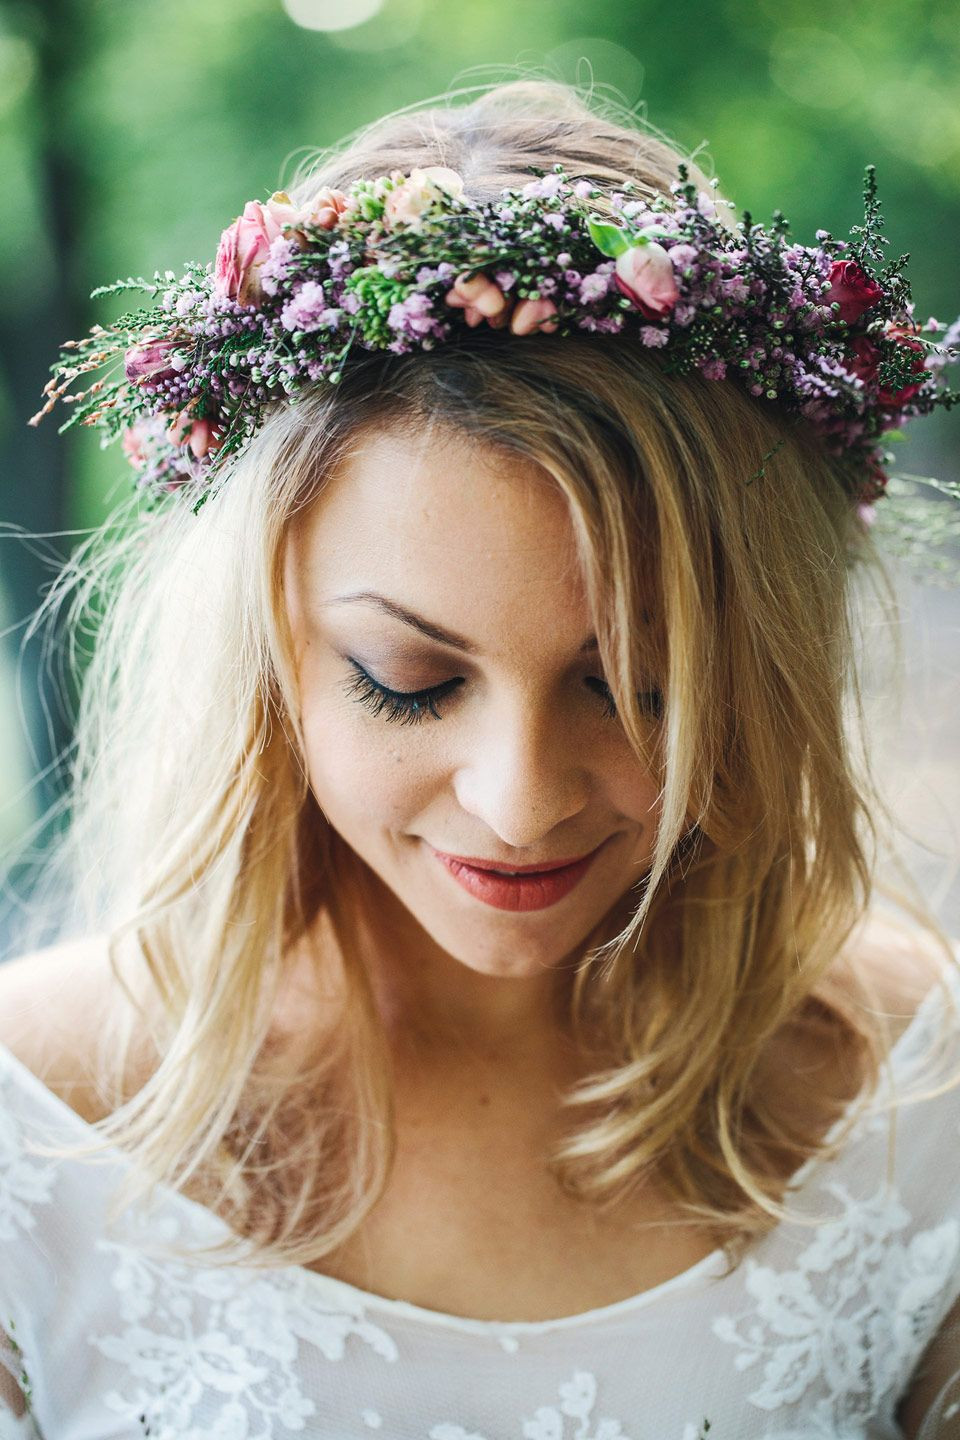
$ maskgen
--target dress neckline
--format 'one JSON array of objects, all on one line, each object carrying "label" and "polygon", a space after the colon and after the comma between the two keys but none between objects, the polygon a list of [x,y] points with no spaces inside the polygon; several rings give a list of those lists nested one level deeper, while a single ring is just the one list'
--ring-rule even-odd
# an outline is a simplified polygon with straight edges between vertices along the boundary
[{"label": "dress neckline", "polygon": [[[669,1294],[713,1276],[719,1277],[728,1260],[727,1250],[718,1246],[697,1262],[656,1285],[618,1301],[573,1314],[533,1321],[487,1320],[448,1313],[367,1290],[304,1265],[256,1267],[258,1273],[288,1276],[315,1290],[320,1298],[360,1315],[368,1311],[467,1333],[505,1338],[562,1331],[617,1318],[642,1309]],[[887,1053],[891,1080],[900,1068],[909,1069],[910,1054],[936,1011],[935,1002],[942,994],[941,985],[936,981],[925,993],[907,1024]],[[0,1041],[0,1060],[69,1125],[87,1135],[95,1130]],[[232,1233],[227,1223],[210,1208],[162,1182],[155,1191],[167,1204],[193,1216],[200,1227],[208,1229],[215,1240],[225,1239]],[[830,1147],[843,1132],[856,1108],[864,1102],[866,1085],[850,1101],[822,1138],[821,1146]],[[817,1154],[809,1157],[789,1179],[786,1193],[795,1196],[812,1174],[832,1157]],[[942,974],[955,1002],[960,1007],[960,971],[946,966]],[[101,1152],[121,1165],[130,1165],[129,1157],[112,1145]]]}]

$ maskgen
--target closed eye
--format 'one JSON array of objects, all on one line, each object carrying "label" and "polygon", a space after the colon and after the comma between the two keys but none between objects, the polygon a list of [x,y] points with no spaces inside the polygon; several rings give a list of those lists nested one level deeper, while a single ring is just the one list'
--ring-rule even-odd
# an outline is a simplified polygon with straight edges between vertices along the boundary
[{"label": "closed eye", "polygon": [[[465,682],[461,676],[435,686],[412,692],[395,691],[375,680],[356,661],[348,660],[353,673],[346,681],[345,690],[349,696],[365,706],[375,715],[383,714],[386,720],[412,725],[422,721],[428,713],[438,720],[443,718],[436,705]],[[654,689],[638,695],[641,707],[657,721],[662,713],[662,696],[659,690]],[[588,677],[587,683],[597,688],[597,692],[605,702],[604,718],[616,718],[617,712],[609,686],[597,677]]]},{"label": "closed eye", "polygon": [[436,686],[413,692],[397,692],[377,682],[352,659],[349,663],[355,673],[346,681],[346,693],[364,705],[377,715],[385,711],[385,718],[389,721],[399,721],[403,723],[419,723],[428,711],[437,719],[442,718],[435,708],[436,704],[463,683],[463,678],[459,677]]}]

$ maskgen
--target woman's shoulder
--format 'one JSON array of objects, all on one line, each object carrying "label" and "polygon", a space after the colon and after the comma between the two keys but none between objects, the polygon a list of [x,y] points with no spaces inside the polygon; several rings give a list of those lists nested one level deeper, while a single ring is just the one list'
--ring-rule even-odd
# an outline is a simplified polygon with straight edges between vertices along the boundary
[{"label": "woman's shoulder", "polygon": [[105,1117],[111,1107],[107,1099],[99,1057],[105,1018],[117,1005],[121,992],[111,962],[108,935],[98,933],[67,940],[9,959],[0,966],[0,1045],[83,1119],[91,1124]]},{"label": "woman's shoulder", "polygon": [[[942,945],[924,928],[883,910],[875,910],[868,913],[855,928],[838,958],[833,977],[842,990],[858,1004],[866,1004],[881,1013],[889,1023],[891,1043],[895,1044],[911,1024],[926,998],[950,976],[950,965]],[[948,936],[955,957],[960,961],[960,939]],[[960,972],[959,964],[952,967],[955,990]]]},{"label": "woman's shoulder", "polygon": [[[950,962],[942,943],[922,925],[885,910],[874,909],[862,917],[844,944],[818,994],[825,994],[854,1014],[861,1029],[872,1034],[879,1060],[906,1043],[908,1030],[917,1038],[921,1012],[930,1015],[929,997],[943,995],[945,982],[960,1003],[960,964]],[[834,1065],[844,1078],[836,1094],[849,1087],[848,1099],[856,1098],[864,1081],[864,1048],[859,1044],[843,1051],[830,1044],[821,1059]],[[960,942],[947,935],[955,956],[960,960]]]}]

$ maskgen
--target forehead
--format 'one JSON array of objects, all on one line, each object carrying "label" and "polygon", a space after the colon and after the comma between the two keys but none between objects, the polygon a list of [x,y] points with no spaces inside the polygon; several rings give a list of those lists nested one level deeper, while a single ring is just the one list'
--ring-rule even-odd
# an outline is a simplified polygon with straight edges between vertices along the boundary
[{"label": "forehead", "polygon": [[409,582],[423,566],[455,574],[463,585],[477,585],[482,575],[496,572],[504,583],[561,575],[566,586],[579,583],[579,566],[568,502],[556,482],[535,462],[511,451],[478,442],[447,427],[433,427],[416,436],[397,428],[361,434],[328,477],[322,492],[296,528],[295,545],[315,584],[357,582],[361,573],[375,570],[377,581]]}]

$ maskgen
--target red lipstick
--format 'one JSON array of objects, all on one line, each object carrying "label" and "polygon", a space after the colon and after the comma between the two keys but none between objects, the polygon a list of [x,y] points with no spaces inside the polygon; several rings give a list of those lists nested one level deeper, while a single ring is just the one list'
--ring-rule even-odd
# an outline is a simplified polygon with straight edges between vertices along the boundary
[{"label": "red lipstick", "polygon": [[508,861],[500,862],[477,857],[456,855],[436,851],[445,858],[476,869],[524,874],[529,873],[542,873],[579,863],[589,857],[585,855],[561,860],[529,865],[515,865]]},{"label": "red lipstick", "polygon": [[586,855],[572,860],[547,862],[539,866],[502,866],[518,873],[510,874],[497,873],[498,867],[492,867],[492,862],[476,857],[461,857],[434,850],[436,856],[456,881],[473,896],[498,909],[516,912],[539,910],[551,906],[571,892],[583,877],[602,845]]}]

